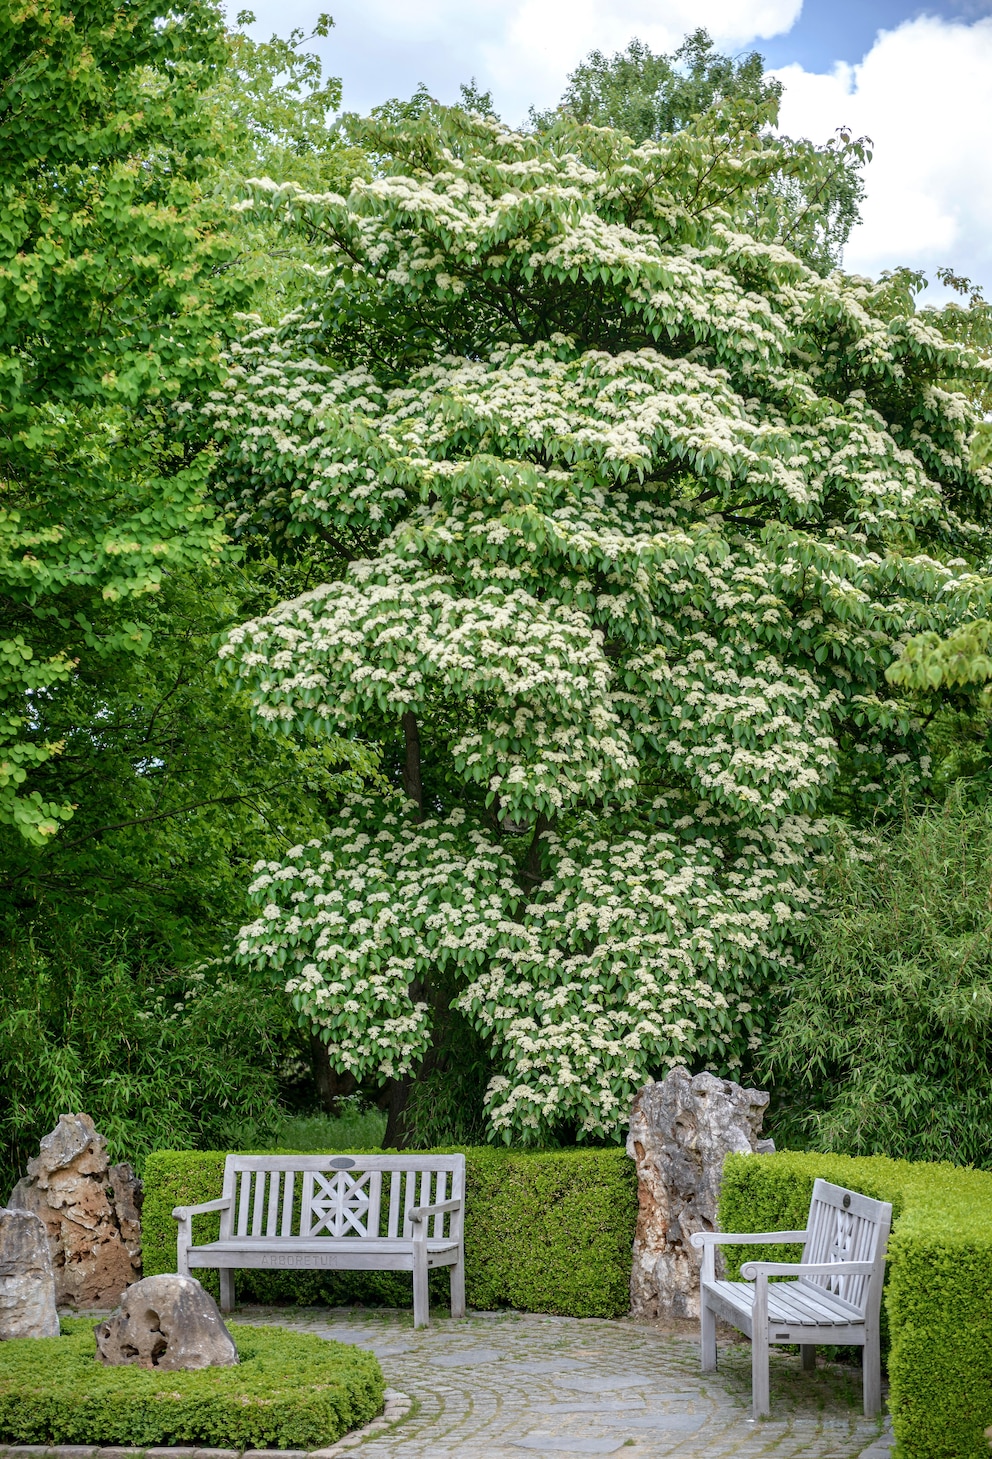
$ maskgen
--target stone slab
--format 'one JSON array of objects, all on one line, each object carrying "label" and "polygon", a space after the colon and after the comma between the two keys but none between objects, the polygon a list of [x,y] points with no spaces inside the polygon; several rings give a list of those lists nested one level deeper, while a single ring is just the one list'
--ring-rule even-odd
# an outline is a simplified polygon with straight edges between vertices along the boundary
[{"label": "stone slab", "polygon": [[590,1373],[585,1376],[564,1377],[560,1381],[558,1386],[579,1392],[593,1394],[616,1392],[631,1388],[643,1389],[650,1386],[650,1380],[643,1375],[631,1374],[600,1375],[596,1373]]},{"label": "stone slab", "polygon": [[493,1362],[501,1359],[504,1355],[494,1348],[484,1348],[480,1347],[432,1357],[431,1361],[436,1366],[447,1368],[478,1365]]}]

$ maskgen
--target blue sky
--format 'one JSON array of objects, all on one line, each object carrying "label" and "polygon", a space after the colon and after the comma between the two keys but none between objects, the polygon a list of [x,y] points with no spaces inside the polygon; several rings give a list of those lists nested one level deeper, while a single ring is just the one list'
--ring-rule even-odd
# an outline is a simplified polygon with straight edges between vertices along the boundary
[{"label": "blue sky", "polygon": [[969,2],[919,5],[897,0],[877,0],[873,3],[860,3],[856,0],[814,0],[803,5],[798,18],[786,33],[755,42],[771,67],[797,64],[812,72],[829,71],[836,62],[857,63],[872,48],[879,30],[891,30],[903,23],[923,15],[937,16],[950,21],[972,21],[992,12],[992,2],[983,5]]},{"label": "blue sky", "polygon": [[611,53],[636,35],[659,49],[673,49],[687,30],[704,24],[724,51],[760,50],[785,84],[782,130],[822,142],[841,124],[871,137],[875,146],[862,222],[849,243],[844,266],[868,274],[905,263],[929,272],[947,264],[983,283],[992,296],[992,0],[944,0],[927,6],[896,0],[580,0],[254,0],[258,36],[312,25],[319,11],[330,7],[336,26],[327,39],[316,43],[329,73],[343,77],[345,107],[361,111],[390,96],[410,94],[421,81],[441,100],[456,100],[459,83],[473,77],[483,89],[491,88],[498,111],[511,124],[523,121],[530,103],[544,108],[558,100],[568,73],[594,45]]}]

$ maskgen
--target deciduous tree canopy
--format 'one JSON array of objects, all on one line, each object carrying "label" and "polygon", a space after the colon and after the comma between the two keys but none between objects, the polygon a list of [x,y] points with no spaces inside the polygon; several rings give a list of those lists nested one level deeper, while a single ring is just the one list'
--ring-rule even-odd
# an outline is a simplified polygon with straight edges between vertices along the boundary
[{"label": "deciduous tree canopy", "polygon": [[735,1068],[759,1032],[751,990],[774,990],[790,967],[789,935],[815,895],[807,876],[825,808],[886,806],[929,773],[922,728],[884,679],[908,634],[954,627],[986,600],[989,584],[968,566],[985,547],[992,473],[971,463],[976,410],[941,381],[987,381],[987,366],[916,313],[906,281],[823,277],[784,246],[779,178],[813,188],[830,159],[756,131],[730,106],[638,148],[621,134],[564,121],[540,136],[513,135],[495,121],[436,111],[368,136],[382,171],[342,196],[258,182],[253,207],[282,217],[313,241],[313,306],[243,337],[208,408],[240,532],[323,539],[340,556],[340,575],[229,634],[223,652],[263,721],[278,728],[404,739],[403,800],[378,797],[347,801],[330,836],[257,868],[258,919],[242,931],[240,958],[275,973],[325,1038],[338,1068],[384,1077],[415,1068],[430,1042],[443,986],[489,1042],[497,1068],[486,1098],[491,1125],[510,1139],[615,1131],[638,1084],[676,1060]]}]

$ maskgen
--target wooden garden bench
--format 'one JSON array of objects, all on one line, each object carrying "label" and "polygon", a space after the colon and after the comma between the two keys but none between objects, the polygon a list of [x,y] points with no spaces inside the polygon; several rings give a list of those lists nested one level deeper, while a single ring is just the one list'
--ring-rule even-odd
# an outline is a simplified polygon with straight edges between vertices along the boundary
[{"label": "wooden garden bench", "polygon": [[[450,1267],[451,1317],[465,1316],[463,1235],[465,1162],[464,1155],[230,1155],[226,1159],[221,1198],[172,1210],[178,1223],[177,1272],[189,1276],[193,1268],[218,1268],[222,1311],[229,1312],[235,1301],[234,1272],[237,1268],[412,1271],[415,1327],[429,1326],[428,1273],[432,1268]],[[219,1239],[200,1246],[193,1245],[193,1217],[210,1212],[220,1212]]]},{"label": "wooden garden bench", "polygon": [[[891,1223],[892,1206],[819,1179],[815,1181],[806,1230],[754,1234],[694,1233],[689,1240],[702,1252],[700,1303],[702,1370],[713,1371],[717,1367],[716,1318],[721,1318],[751,1338],[753,1417],[769,1415],[769,1344],[798,1344],[804,1370],[814,1368],[816,1343],[862,1346],[864,1411],[871,1418],[881,1409],[881,1384],[879,1319],[886,1247]],[[716,1279],[715,1246],[733,1244],[759,1245],[801,1242],[805,1245],[800,1264],[751,1261],[741,1266],[742,1283]],[[794,1279],[768,1282],[770,1277]]]}]

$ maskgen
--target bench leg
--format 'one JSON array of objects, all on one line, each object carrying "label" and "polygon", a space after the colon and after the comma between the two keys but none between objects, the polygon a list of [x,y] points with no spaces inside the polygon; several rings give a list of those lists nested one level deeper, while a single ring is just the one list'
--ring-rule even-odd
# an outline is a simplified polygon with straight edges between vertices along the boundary
[{"label": "bench leg", "polygon": [[816,1365],[816,1350],[815,1345],[807,1345],[800,1345],[801,1365],[803,1372],[811,1372],[815,1371]]},{"label": "bench leg", "polygon": [[753,1416],[756,1420],[770,1415],[769,1354],[767,1329],[764,1325],[759,1329],[756,1324],[752,1341],[752,1390]]},{"label": "bench leg", "polygon": [[430,1327],[428,1272],[424,1245],[414,1242],[413,1271],[414,1328]]},{"label": "bench leg", "polygon": [[717,1367],[716,1319],[714,1311],[707,1306],[704,1293],[701,1298],[700,1311],[701,1371],[706,1372],[716,1371]]},{"label": "bench leg", "polygon": [[224,1314],[232,1312],[235,1301],[235,1286],[234,1273],[232,1269],[220,1268],[219,1272],[220,1288],[220,1309]]},{"label": "bench leg", "polygon": [[465,1298],[465,1285],[464,1256],[450,1269],[451,1318],[464,1318],[466,1313]]},{"label": "bench leg", "polygon": [[862,1349],[864,1413],[866,1417],[873,1418],[879,1414],[882,1406],[881,1395],[881,1379],[880,1346],[876,1336],[876,1341],[867,1343]]}]

